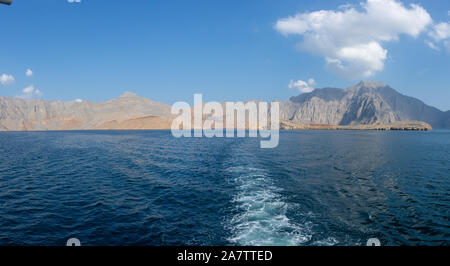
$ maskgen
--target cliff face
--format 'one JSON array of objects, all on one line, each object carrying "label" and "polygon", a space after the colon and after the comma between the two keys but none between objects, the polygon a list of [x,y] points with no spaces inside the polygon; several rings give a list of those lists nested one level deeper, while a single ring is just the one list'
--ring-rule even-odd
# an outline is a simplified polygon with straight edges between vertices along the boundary
[{"label": "cliff face", "polygon": [[71,130],[94,129],[139,129],[170,128],[170,106],[143,98],[131,93],[126,93],[116,99],[104,103],[84,102],[51,102],[40,100],[28,100],[13,98],[0,97],[0,130],[7,131],[36,130]]},{"label": "cliff face", "polygon": [[345,89],[329,88],[317,89],[310,93],[302,94],[296,97],[292,97],[288,102],[284,102],[281,106],[281,115],[280,119],[300,123],[343,125],[364,125],[376,123],[386,124],[398,121],[413,120],[428,122],[434,128],[450,128],[450,119],[449,112],[443,112],[433,107],[428,106],[419,100],[401,94],[385,84],[377,82],[371,82],[363,81],[356,85]]}]

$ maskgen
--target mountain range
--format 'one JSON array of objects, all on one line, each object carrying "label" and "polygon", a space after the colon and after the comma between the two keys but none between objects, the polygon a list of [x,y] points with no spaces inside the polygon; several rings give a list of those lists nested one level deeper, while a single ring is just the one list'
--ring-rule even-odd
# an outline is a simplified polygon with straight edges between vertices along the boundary
[{"label": "mountain range", "polygon": [[[443,129],[450,129],[450,111],[444,112],[436,108],[429,106],[417,99],[400,94],[385,83],[363,81],[358,84],[345,89],[333,88],[316,89],[309,93],[305,93],[280,103],[280,120],[291,123],[320,124],[346,126],[380,124],[387,124],[399,121],[413,120],[426,122],[434,128]],[[130,92],[126,92],[118,98],[105,102],[91,102],[87,101],[75,102],[47,101],[36,99],[29,100],[16,98],[0,97],[0,131],[64,130],[125,129],[169,129],[174,116],[170,113],[171,107],[166,104],[140,97]]]},{"label": "mountain range", "polygon": [[429,106],[417,99],[401,94],[386,84],[378,82],[362,81],[358,84],[345,89],[333,88],[327,88],[317,89],[311,92],[292,97],[289,101],[282,103],[281,108],[282,110],[280,119],[300,123],[328,124],[333,125],[364,125],[376,123],[386,124],[398,121],[413,120],[426,122],[434,128],[441,129],[450,128],[450,111],[444,112],[436,108]]}]

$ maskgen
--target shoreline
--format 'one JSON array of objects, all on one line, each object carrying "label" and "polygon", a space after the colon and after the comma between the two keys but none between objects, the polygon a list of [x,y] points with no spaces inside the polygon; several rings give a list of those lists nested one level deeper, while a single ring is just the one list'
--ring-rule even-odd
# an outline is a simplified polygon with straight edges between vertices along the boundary
[{"label": "shoreline", "polygon": [[366,125],[347,125],[343,126],[339,125],[317,124],[300,123],[296,123],[289,121],[282,120],[284,121],[280,121],[280,129],[289,130],[365,130],[388,131],[430,131],[434,129],[427,123],[419,121],[400,121],[384,124],[378,123]]},{"label": "shoreline", "polygon": [[[293,127],[280,124],[280,131],[432,131],[436,130],[431,128],[425,127],[395,127],[387,125],[369,125],[347,126],[326,125],[316,124],[318,125],[310,124],[297,124],[298,127]],[[0,134],[3,133],[19,133],[32,132],[36,133],[49,132],[102,132],[113,131],[120,132],[133,131],[137,132],[152,131],[171,131],[171,129],[154,129],[148,128],[150,129],[75,129],[63,130],[59,129],[51,130],[12,130],[10,131],[0,130]],[[257,129],[245,129],[245,131],[254,131]]]}]

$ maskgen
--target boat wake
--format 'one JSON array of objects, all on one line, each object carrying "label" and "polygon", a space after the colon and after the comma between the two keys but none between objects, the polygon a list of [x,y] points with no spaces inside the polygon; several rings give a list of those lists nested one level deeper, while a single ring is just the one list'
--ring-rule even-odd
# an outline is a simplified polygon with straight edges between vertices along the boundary
[{"label": "boat wake", "polygon": [[289,220],[286,214],[288,208],[288,204],[284,202],[280,193],[281,189],[274,186],[273,181],[263,169],[244,167],[231,167],[226,170],[232,175],[232,182],[236,183],[237,192],[233,199],[236,214],[227,222],[233,235],[228,240],[233,243],[240,245],[261,246],[289,246],[300,245],[311,240],[311,232],[309,224],[298,225]]}]

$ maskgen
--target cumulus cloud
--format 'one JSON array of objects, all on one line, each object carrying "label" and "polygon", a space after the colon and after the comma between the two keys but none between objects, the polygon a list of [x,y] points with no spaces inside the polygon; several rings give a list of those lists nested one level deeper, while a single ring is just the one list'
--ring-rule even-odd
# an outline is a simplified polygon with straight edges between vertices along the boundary
[{"label": "cumulus cloud", "polygon": [[33,76],[33,71],[31,69],[27,69],[26,72],[26,76],[29,77]]},{"label": "cumulus cloud", "polygon": [[15,80],[15,79],[12,75],[6,74],[2,74],[0,77],[0,83],[3,85],[7,85],[12,84]]},{"label": "cumulus cloud", "polygon": [[80,0],[66,0],[70,3],[79,3],[82,1]]},{"label": "cumulus cloud", "polygon": [[435,50],[440,50],[439,46],[441,42],[450,54],[449,42],[450,40],[450,22],[441,22],[439,23],[433,24],[430,31],[428,33],[429,38],[430,36],[430,40],[426,40],[425,43],[431,48]]},{"label": "cumulus cloud", "polygon": [[75,102],[80,103],[84,101],[81,99],[75,99]]},{"label": "cumulus cloud", "polygon": [[416,37],[427,29],[433,21],[427,11],[419,5],[413,4],[406,6],[395,0],[368,0],[361,4],[359,9],[350,5],[342,6],[337,10],[324,10],[302,13],[278,20],[275,25],[275,29],[283,35],[302,35],[302,40],[298,45],[300,50],[323,56],[328,69],[350,79],[365,78],[372,76],[383,69],[388,51],[381,46],[385,42],[399,40],[399,35],[403,34]]},{"label": "cumulus cloud", "polygon": [[428,35],[435,41],[437,42],[450,38],[450,21],[449,23],[441,22],[442,23],[435,24],[432,29],[429,33]]},{"label": "cumulus cloud", "polygon": [[22,91],[22,95],[18,96],[21,98],[28,99],[32,98],[36,96],[38,96],[38,97],[42,95],[42,93],[32,85],[29,85],[29,86],[23,89]]},{"label": "cumulus cloud", "polygon": [[314,89],[315,81],[313,78],[309,78],[307,82],[300,80],[295,80],[297,81],[291,80],[288,86],[289,89],[291,89],[299,91],[301,93],[308,93],[313,91]]}]

